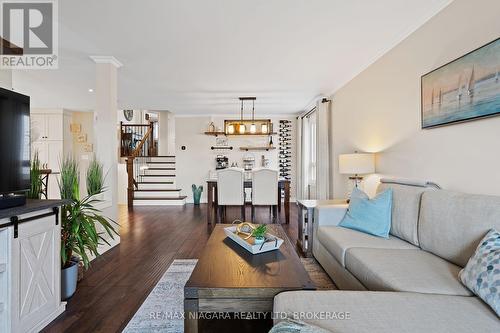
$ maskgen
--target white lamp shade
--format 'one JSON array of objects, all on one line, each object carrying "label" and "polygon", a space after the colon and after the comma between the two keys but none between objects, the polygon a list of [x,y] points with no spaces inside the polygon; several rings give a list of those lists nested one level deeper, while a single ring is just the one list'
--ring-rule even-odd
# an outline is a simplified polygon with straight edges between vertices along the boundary
[{"label": "white lamp shade", "polygon": [[375,172],[375,154],[369,153],[355,153],[353,154],[343,154],[339,155],[339,174],[369,174]]}]

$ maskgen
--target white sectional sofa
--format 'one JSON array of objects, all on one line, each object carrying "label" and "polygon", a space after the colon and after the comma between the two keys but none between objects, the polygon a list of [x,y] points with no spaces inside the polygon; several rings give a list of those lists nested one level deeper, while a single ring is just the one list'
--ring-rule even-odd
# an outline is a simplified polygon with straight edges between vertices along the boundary
[{"label": "white sectional sofa", "polygon": [[313,254],[341,290],[337,291],[285,292],[275,298],[275,312],[349,312],[349,319],[314,319],[304,321],[335,332],[500,332],[500,319],[482,300],[476,297],[459,281],[458,274],[474,252],[479,242],[492,227],[500,231],[500,197],[463,194],[435,189],[419,184],[408,185],[386,181],[380,184],[378,192],[391,187],[393,191],[393,208],[390,239],[381,238],[337,226],[347,211],[347,205],[319,207],[316,212],[314,231]]}]

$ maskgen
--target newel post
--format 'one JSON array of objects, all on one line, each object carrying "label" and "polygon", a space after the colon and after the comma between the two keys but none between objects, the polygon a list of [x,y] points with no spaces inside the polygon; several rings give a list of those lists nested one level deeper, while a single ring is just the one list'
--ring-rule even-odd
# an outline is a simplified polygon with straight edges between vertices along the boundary
[{"label": "newel post", "polygon": [[134,172],[133,167],[134,157],[130,156],[126,158],[127,170],[128,179],[127,192],[127,204],[129,208],[133,208],[134,190]]}]

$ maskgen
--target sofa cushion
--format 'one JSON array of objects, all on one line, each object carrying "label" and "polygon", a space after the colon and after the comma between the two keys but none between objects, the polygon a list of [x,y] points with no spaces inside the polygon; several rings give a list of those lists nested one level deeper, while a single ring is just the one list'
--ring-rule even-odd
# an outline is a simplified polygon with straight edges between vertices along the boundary
[{"label": "sofa cushion", "polygon": [[309,324],[300,320],[296,320],[288,318],[280,322],[273,327],[268,333],[326,333],[331,333],[331,331],[324,329],[314,325]]},{"label": "sofa cushion", "polygon": [[415,245],[419,246],[417,227],[419,216],[420,205],[422,193],[432,189],[427,187],[387,183],[381,183],[377,189],[377,194],[388,189],[393,189],[392,220],[390,234],[407,241]]},{"label": "sofa cushion", "polygon": [[464,194],[447,191],[428,191],[423,194],[419,225],[419,239],[421,248],[437,255],[457,265],[464,267],[469,259],[473,254],[480,241],[487,233],[492,228],[500,230],[500,197]]},{"label": "sofa cushion", "polygon": [[409,243],[392,236],[386,239],[370,235],[364,233],[349,229],[336,226],[319,226],[317,234],[317,239],[331,254],[341,265],[345,267],[345,253],[347,249],[359,247],[366,248],[407,249],[415,249],[418,248]]},{"label": "sofa cushion", "polygon": [[380,193],[375,197],[371,199],[362,191],[354,187],[351,197],[348,210],[339,226],[355,230],[384,238],[388,238],[391,225],[392,199],[392,190],[388,189]]},{"label": "sofa cushion", "polygon": [[457,277],[461,268],[430,253],[418,249],[414,250],[374,249],[352,248],[347,251],[345,259],[346,267],[367,289],[377,291],[393,291],[426,293],[468,296],[472,295],[469,289],[462,285]]},{"label": "sofa cushion", "polygon": [[464,269],[460,271],[459,276],[460,280],[473,292],[493,308],[492,309],[500,316],[500,233],[492,228],[488,233],[481,241],[473,257],[471,257]]},{"label": "sofa cushion", "polygon": [[[327,319],[303,319],[305,321],[336,333],[377,333],[428,332],[443,333],[496,332],[500,332],[500,322],[494,312],[477,297],[470,297],[392,292],[340,291],[298,291],[294,292],[285,292],[277,295],[274,300],[274,310],[277,314],[282,313],[337,313],[337,318]],[[341,313],[349,315],[348,319],[342,319]]]}]

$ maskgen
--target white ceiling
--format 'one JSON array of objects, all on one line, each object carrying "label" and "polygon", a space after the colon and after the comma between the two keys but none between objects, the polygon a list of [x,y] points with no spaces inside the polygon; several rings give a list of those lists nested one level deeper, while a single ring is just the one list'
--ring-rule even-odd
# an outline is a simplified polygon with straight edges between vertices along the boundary
[{"label": "white ceiling", "polygon": [[257,95],[256,111],[262,114],[292,113],[302,111],[318,95],[331,93],[339,88],[448,4],[450,0],[167,0],[125,1],[121,0],[59,0],[60,35],[59,70],[16,71],[12,77],[15,90],[31,95],[33,107],[62,107],[81,110],[93,109],[94,95],[87,90],[94,87],[94,65],[88,55],[112,55],[125,65],[119,69],[119,106],[123,108],[169,110],[179,114],[227,114],[239,112],[238,95]]}]

